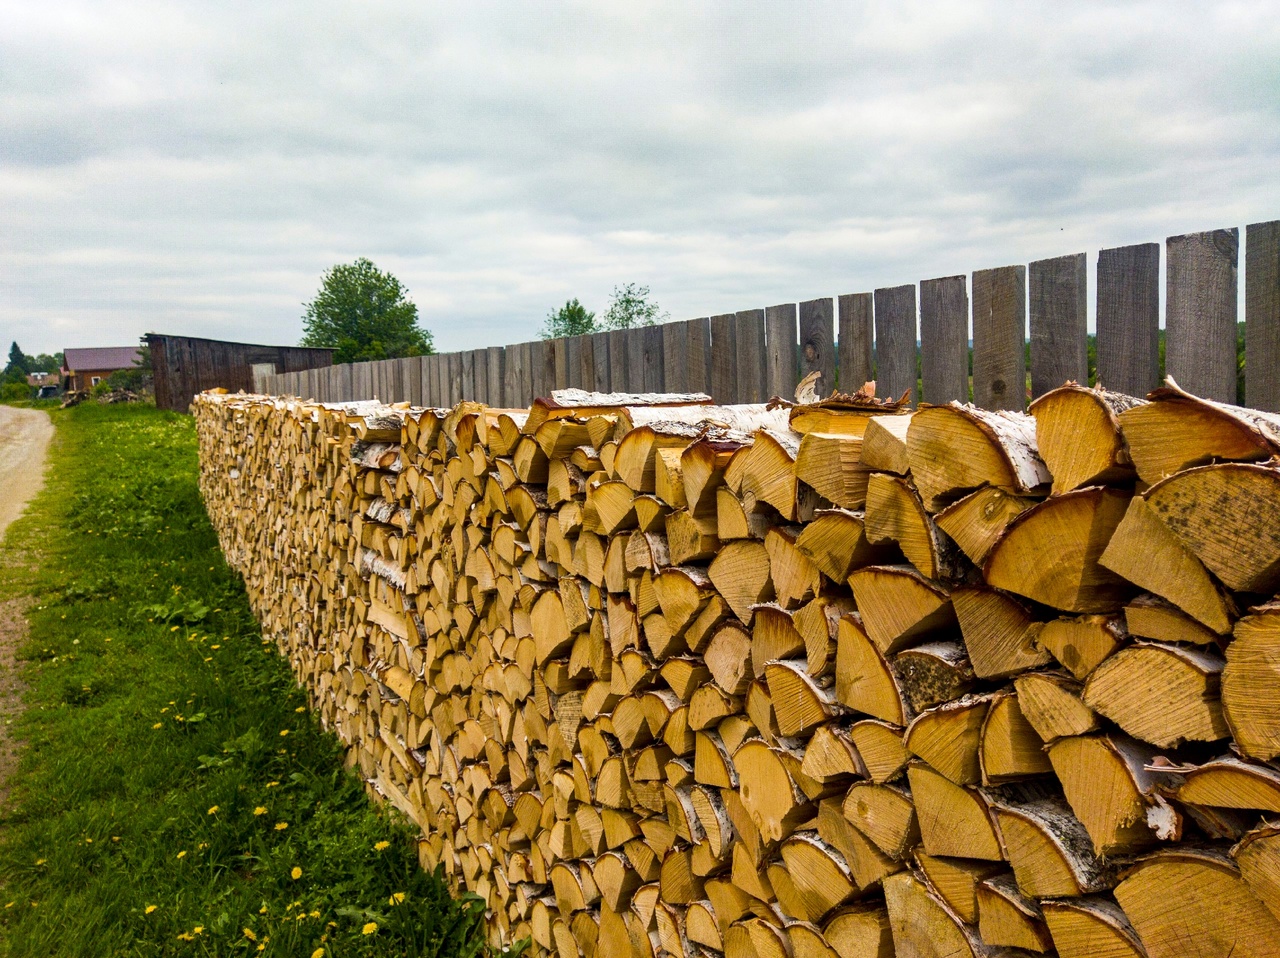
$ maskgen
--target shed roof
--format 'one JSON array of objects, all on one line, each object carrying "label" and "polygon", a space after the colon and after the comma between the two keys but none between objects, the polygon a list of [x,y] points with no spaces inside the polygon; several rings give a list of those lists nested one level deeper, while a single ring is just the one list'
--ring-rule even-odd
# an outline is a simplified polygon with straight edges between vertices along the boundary
[{"label": "shed roof", "polygon": [[102,370],[117,370],[131,368],[139,356],[139,346],[124,346],[122,347],[76,348],[68,348],[64,350],[64,363],[66,368],[71,371]]}]

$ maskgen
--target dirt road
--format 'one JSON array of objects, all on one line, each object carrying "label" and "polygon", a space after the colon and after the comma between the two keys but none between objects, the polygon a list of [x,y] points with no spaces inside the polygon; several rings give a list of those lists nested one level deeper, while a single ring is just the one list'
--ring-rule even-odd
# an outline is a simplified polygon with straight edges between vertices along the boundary
[{"label": "dirt road", "polygon": [[48,414],[41,410],[21,409],[0,405],[0,539],[10,523],[20,515],[29,499],[39,491],[43,484],[45,457],[54,429]]}]

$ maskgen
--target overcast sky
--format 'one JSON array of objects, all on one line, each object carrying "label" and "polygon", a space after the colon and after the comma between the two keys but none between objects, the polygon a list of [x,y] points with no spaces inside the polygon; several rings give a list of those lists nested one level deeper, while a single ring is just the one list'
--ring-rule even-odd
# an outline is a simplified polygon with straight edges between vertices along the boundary
[{"label": "overcast sky", "polygon": [[18,340],[27,352],[132,343],[146,330],[256,342],[295,343],[324,269],[365,255],[403,280],[442,350],[532,339],[548,311],[573,296],[600,311],[615,283],[642,282],[674,320],[861,290],[1068,253],[1118,245],[1280,217],[1280,2],[1210,3],[556,3],[8,1],[0,6],[0,341]]}]

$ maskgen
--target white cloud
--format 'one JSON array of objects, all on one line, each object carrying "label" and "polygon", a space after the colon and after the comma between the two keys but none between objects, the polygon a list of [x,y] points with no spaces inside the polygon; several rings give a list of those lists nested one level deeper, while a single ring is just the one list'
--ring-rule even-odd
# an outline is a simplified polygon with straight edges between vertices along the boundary
[{"label": "white cloud", "polygon": [[548,310],[572,296],[601,309],[613,284],[642,281],[675,319],[844,292],[1280,216],[1274,181],[1280,143],[1280,3],[1071,4],[487,3],[428,8],[413,3],[81,3],[10,3],[0,10],[0,342],[16,338],[28,351],[129,342],[148,329],[236,339],[291,342],[300,334],[300,312],[326,267],[364,254],[402,278],[444,349],[529,339]]}]

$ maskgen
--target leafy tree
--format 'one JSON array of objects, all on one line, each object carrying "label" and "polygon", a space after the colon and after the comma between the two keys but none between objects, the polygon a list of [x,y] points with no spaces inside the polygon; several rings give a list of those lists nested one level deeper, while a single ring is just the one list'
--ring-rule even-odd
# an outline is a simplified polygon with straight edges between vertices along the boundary
[{"label": "leafy tree", "polygon": [[540,337],[545,340],[597,332],[601,329],[595,319],[595,313],[587,310],[575,297],[558,310],[551,311],[546,318]]},{"label": "leafy tree", "polygon": [[40,354],[35,357],[28,357],[30,372],[38,372],[57,373],[64,363],[64,356],[62,352],[52,354]]},{"label": "leafy tree", "polygon": [[303,346],[335,348],[334,362],[345,363],[431,354],[434,350],[432,334],[418,325],[418,310],[396,277],[381,271],[367,258],[361,257],[351,264],[336,265],[324,273],[321,286],[314,299],[305,305]]},{"label": "leafy tree", "polygon": [[151,386],[153,382],[153,371],[149,346],[144,344],[139,347],[139,353],[132,367],[114,372],[107,377],[106,384],[111,389],[126,389],[137,392]]},{"label": "leafy tree", "polygon": [[622,286],[615,286],[612,294],[610,303],[603,317],[602,327],[609,329],[622,329],[637,326],[650,326],[669,318],[669,314],[660,310],[659,306],[650,300],[650,287],[628,282]]}]

